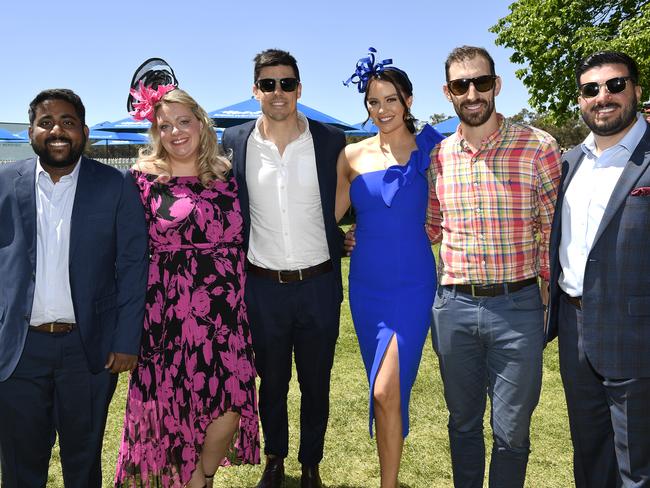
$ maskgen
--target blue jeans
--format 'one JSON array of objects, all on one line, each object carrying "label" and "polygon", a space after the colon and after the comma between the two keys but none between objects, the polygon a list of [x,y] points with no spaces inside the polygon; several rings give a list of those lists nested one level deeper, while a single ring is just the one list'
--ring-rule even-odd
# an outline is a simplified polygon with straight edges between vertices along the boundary
[{"label": "blue jeans", "polygon": [[485,449],[483,433],[483,419],[486,406],[486,395],[491,399],[491,424],[494,440],[490,465],[489,487],[523,487],[530,445],[529,435],[530,419],[539,399],[541,386],[544,339],[543,324],[543,309],[538,285],[531,285],[516,292],[493,297],[477,297],[457,292],[454,287],[440,286],[434,301],[432,335],[434,348],[439,358],[440,368],[449,415],[448,425],[454,482],[455,487],[470,488],[482,488],[485,468]]}]

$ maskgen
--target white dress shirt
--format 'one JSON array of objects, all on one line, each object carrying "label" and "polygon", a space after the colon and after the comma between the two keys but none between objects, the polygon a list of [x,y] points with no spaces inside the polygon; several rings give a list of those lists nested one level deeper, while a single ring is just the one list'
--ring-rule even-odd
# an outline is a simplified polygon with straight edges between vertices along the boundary
[{"label": "white dress shirt", "polygon": [[559,280],[560,287],[570,296],[579,297],[583,295],[583,283],[586,264],[604,213],[616,185],[626,165],[646,130],[646,121],[638,114],[637,122],[617,144],[607,149],[597,156],[594,135],[590,133],[581,146],[585,156],[570,182],[566,191],[561,211],[561,239],[559,251],[559,257],[562,271]]},{"label": "white dress shirt", "polygon": [[35,289],[30,324],[34,326],[49,322],[57,322],[76,323],[75,318],[69,276],[69,258],[71,217],[81,162],[77,163],[73,171],[68,175],[64,176],[55,184],[48,173],[42,167],[37,159],[35,186],[37,225],[36,270]]},{"label": "white dress shirt", "polygon": [[288,144],[281,156],[275,143],[263,138],[260,130],[261,118],[257,122],[247,142],[246,171],[246,180],[249,194],[250,228],[248,259],[257,266],[275,270],[290,270],[301,269],[319,264],[330,259],[325,231],[313,141],[306,117],[299,112],[298,116],[305,128],[299,137]]}]

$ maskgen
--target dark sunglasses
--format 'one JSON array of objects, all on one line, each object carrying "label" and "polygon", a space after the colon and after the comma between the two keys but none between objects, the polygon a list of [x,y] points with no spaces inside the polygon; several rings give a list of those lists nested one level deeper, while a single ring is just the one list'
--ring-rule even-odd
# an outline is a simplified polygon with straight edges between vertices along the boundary
[{"label": "dark sunglasses", "polygon": [[625,77],[618,77],[612,78],[602,83],[592,82],[585,83],[579,86],[580,95],[584,98],[592,98],[598,96],[601,86],[605,86],[610,94],[614,94],[619,93],[625,90],[627,85],[627,80],[631,80],[631,77],[627,76]]},{"label": "dark sunglasses", "polygon": [[276,82],[279,82],[282,91],[287,92],[293,92],[297,87],[299,82],[298,78],[290,77],[288,78],[283,78],[279,79],[267,78],[257,80],[255,84],[261,91],[266,93],[270,92],[274,92],[276,87]]},{"label": "dark sunglasses", "polygon": [[452,80],[447,82],[448,89],[453,94],[457,96],[464,95],[469,89],[472,83],[477,91],[482,92],[486,92],[494,88],[497,76],[493,75],[484,75],[474,78],[465,78]]}]

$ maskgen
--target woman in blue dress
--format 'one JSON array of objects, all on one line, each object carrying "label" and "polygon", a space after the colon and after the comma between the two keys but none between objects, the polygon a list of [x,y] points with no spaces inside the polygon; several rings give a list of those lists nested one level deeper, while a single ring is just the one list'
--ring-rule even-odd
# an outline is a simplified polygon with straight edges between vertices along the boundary
[{"label": "woman in blue dress", "polygon": [[355,74],[348,82],[356,83],[363,96],[369,118],[380,129],[377,135],[345,147],[339,156],[336,213],[339,220],[352,203],[356,214],[355,247],[351,255],[349,286],[351,312],[369,382],[369,427],[371,436],[374,417],[382,488],[396,488],[404,439],[410,430],[408,410],[411,389],[415,380],[431,319],[431,312],[436,286],[435,260],[424,227],[428,197],[427,173],[430,150],[444,137],[427,124],[418,135],[410,109],[413,100],[412,85],[405,71],[389,66],[391,59],[376,64],[372,47],[369,57],[359,60]]}]

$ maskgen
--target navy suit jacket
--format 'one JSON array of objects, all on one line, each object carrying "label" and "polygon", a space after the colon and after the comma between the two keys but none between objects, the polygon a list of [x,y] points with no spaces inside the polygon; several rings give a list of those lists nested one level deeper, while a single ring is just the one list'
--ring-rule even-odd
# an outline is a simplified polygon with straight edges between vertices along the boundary
[{"label": "navy suit jacket", "polygon": [[[75,316],[90,370],[95,373],[104,369],[109,352],[138,354],[143,323],[148,263],[147,236],[144,212],[135,183],[129,174],[93,160],[82,157],[71,220],[69,262],[69,276]],[[35,178],[36,160],[34,158],[0,166],[0,274],[3,284],[0,290],[0,381],[7,379],[13,372],[21,355],[28,330],[34,295],[36,263],[36,225]]]},{"label": "navy suit jacket", "polygon": [[[326,235],[330,256],[337,276],[338,290],[342,301],[341,269],[340,264],[343,238],[339,230],[335,217],[335,206],[337,175],[336,170],[336,163],[340,152],[345,145],[345,137],[343,132],[339,130],[312,120],[308,119],[309,127],[313,140],[316,162],[319,187]],[[240,200],[244,222],[244,246],[247,251],[250,228],[250,222],[249,199],[246,178],[246,152],[248,139],[255,126],[255,120],[228,129],[224,132],[222,141],[225,149],[233,151],[232,163],[234,175],[238,183]]]},{"label": "navy suit jacket", "polygon": [[[647,126],[645,134],[632,155],[615,187],[605,211],[586,264],[583,294],[583,348],[594,369],[602,376],[610,378],[634,378],[650,376],[650,196],[634,196],[630,193],[637,187],[650,187],[650,126]],[[550,256],[551,270],[548,339],[553,340],[562,324],[558,322],[558,302],[561,298],[561,290],[558,284],[561,269],[559,259],[559,248],[561,236],[561,211],[565,192],[582,159],[583,152],[579,146],[564,155],[562,165],[562,178],[550,240]]]}]

